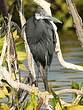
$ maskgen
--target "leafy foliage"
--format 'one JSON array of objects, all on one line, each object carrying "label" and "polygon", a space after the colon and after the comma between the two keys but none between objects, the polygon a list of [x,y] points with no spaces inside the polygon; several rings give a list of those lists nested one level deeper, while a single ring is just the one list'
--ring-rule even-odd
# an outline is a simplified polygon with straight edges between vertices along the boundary
[{"label": "leafy foliage", "polygon": [[28,102],[25,110],[36,110],[37,105],[38,101],[38,98],[33,92],[30,96],[30,98]]}]

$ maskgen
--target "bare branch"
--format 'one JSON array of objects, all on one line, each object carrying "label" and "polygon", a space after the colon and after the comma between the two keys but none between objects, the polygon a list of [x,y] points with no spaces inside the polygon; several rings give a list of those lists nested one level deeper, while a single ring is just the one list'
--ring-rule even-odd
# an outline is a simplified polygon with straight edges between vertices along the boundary
[{"label": "bare branch", "polygon": [[[36,76],[35,72],[34,61],[32,54],[31,54],[29,46],[27,42],[25,31],[25,29],[23,29],[22,33],[25,43],[25,49],[27,54],[28,66],[31,73],[34,79],[32,80],[36,80]],[[26,20],[22,12],[22,8],[23,8],[22,4],[22,0],[21,1],[21,6],[19,10],[19,14],[22,27],[26,22]],[[24,26],[24,28],[25,28],[25,27]]]},{"label": "bare branch", "polygon": [[[83,46],[83,25],[81,17],[80,17],[75,5],[73,1],[72,3],[72,0],[66,0],[66,2],[68,6],[69,11],[73,19],[73,21],[75,25],[76,30],[78,38],[78,40],[80,41],[82,48]],[[80,95],[78,95],[76,99],[75,99],[73,103],[76,104],[78,104],[82,96]]]},{"label": "bare branch", "polygon": [[[13,88],[18,89],[19,88],[27,91],[31,93],[33,88],[34,87],[29,86],[29,84],[19,83],[21,82],[15,81],[14,81],[9,73],[6,69],[5,67],[0,66],[0,77],[1,75],[3,79],[4,78]],[[81,95],[83,95],[83,91],[75,89],[65,89],[57,91],[54,92],[58,95],[66,93],[75,93]],[[36,88],[35,86],[34,88],[38,90],[37,86]],[[40,94],[42,93],[41,91]]]},{"label": "bare branch", "polygon": [[3,62],[6,52],[7,47],[6,36],[5,38],[3,46],[2,51],[0,58],[0,67],[3,63]]},{"label": "bare branch", "polygon": [[69,11],[72,16],[75,26],[78,38],[80,40],[81,44],[82,48],[83,46],[83,25],[82,20],[78,13],[75,5],[73,1],[72,3],[72,0],[66,0],[66,2],[68,6]]},{"label": "bare branch", "polygon": [[56,36],[56,41],[57,39],[55,51],[57,55],[58,59],[60,63],[64,68],[76,70],[83,71],[83,67],[78,65],[77,65],[64,61],[60,47],[60,43],[59,38],[57,31],[57,28],[55,24],[51,21],[50,21],[54,28]]},{"label": "bare branch", "polygon": [[[49,105],[48,102],[52,97],[53,99],[53,95],[47,92],[40,92],[37,87],[31,86],[28,85],[30,84],[26,84],[18,82],[19,81],[14,81],[8,71],[7,71],[5,67],[0,66],[0,81],[3,77],[9,84],[9,85],[18,90],[19,89],[20,89],[24,90],[30,93],[32,93],[32,92],[34,89],[37,93],[38,91],[38,96],[40,99],[41,97],[43,102],[40,101],[39,103],[40,103],[43,104],[41,103],[45,104],[45,105],[48,109]],[[56,94],[59,95],[67,93],[76,93],[78,95],[83,96],[83,91],[74,89],[62,89],[64,90],[55,91]],[[61,100],[60,100],[62,104],[65,103],[67,102],[65,102]],[[37,107],[40,108],[40,106]]]}]

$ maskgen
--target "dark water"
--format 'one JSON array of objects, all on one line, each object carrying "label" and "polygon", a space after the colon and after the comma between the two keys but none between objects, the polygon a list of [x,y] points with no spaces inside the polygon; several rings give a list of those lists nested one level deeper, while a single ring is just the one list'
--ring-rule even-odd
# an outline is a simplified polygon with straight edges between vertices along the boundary
[{"label": "dark water", "polygon": [[[83,80],[83,72],[79,71],[64,69],[60,64],[58,60],[56,55],[55,54],[49,71],[48,76],[49,83],[52,87],[54,90],[58,90],[67,88],[71,88],[72,81],[77,81],[75,82],[81,83]],[[71,63],[79,65],[81,65],[82,67],[83,63],[83,50],[80,45],[80,43],[77,38],[77,37],[74,32],[69,31],[71,32],[64,31],[63,33],[59,33],[60,38],[61,48],[63,55],[64,60]],[[70,100],[72,99],[72,95],[68,94],[66,94],[62,97],[66,100]],[[38,84],[40,85],[39,87],[43,89],[43,85],[42,83]]]}]

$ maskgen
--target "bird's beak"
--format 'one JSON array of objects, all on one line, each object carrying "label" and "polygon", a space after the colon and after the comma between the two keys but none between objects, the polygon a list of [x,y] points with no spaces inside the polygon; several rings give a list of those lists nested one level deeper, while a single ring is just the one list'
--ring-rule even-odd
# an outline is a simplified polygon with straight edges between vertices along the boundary
[{"label": "bird's beak", "polygon": [[47,19],[56,23],[61,23],[62,25],[62,22],[56,18],[55,18],[51,16],[44,16],[43,19]]},{"label": "bird's beak", "polygon": [[37,20],[42,19],[46,19],[52,21],[56,23],[61,23],[62,25],[62,22],[56,18],[55,18],[51,16],[45,15],[46,16],[41,16],[41,15],[37,13],[36,12],[35,17]]}]

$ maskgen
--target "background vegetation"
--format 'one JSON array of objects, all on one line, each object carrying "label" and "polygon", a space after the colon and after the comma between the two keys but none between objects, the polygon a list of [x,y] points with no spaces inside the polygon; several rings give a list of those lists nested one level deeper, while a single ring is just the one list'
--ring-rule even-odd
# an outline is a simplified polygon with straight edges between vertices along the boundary
[{"label": "background vegetation", "polygon": [[[68,10],[66,3],[66,1],[64,0],[46,0],[51,3],[51,8],[53,16],[57,18],[63,22],[63,25],[60,25],[59,23],[59,29],[64,29],[65,30],[66,29],[73,28],[73,25],[72,18],[69,13]],[[31,15],[33,15],[33,14],[36,9],[36,4],[33,3],[33,0],[26,0],[22,1],[24,2],[24,14],[27,20]],[[76,6],[79,13],[79,14],[82,18],[83,20],[83,0],[73,0]],[[16,22],[20,25],[20,23],[19,20],[20,22],[17,11],[14,9],[13,16],[12,20]],[[8,8],[10,7],[13,1],[14,0],[7,0]],[[0,20],[1,22],[1,18]]]}]

